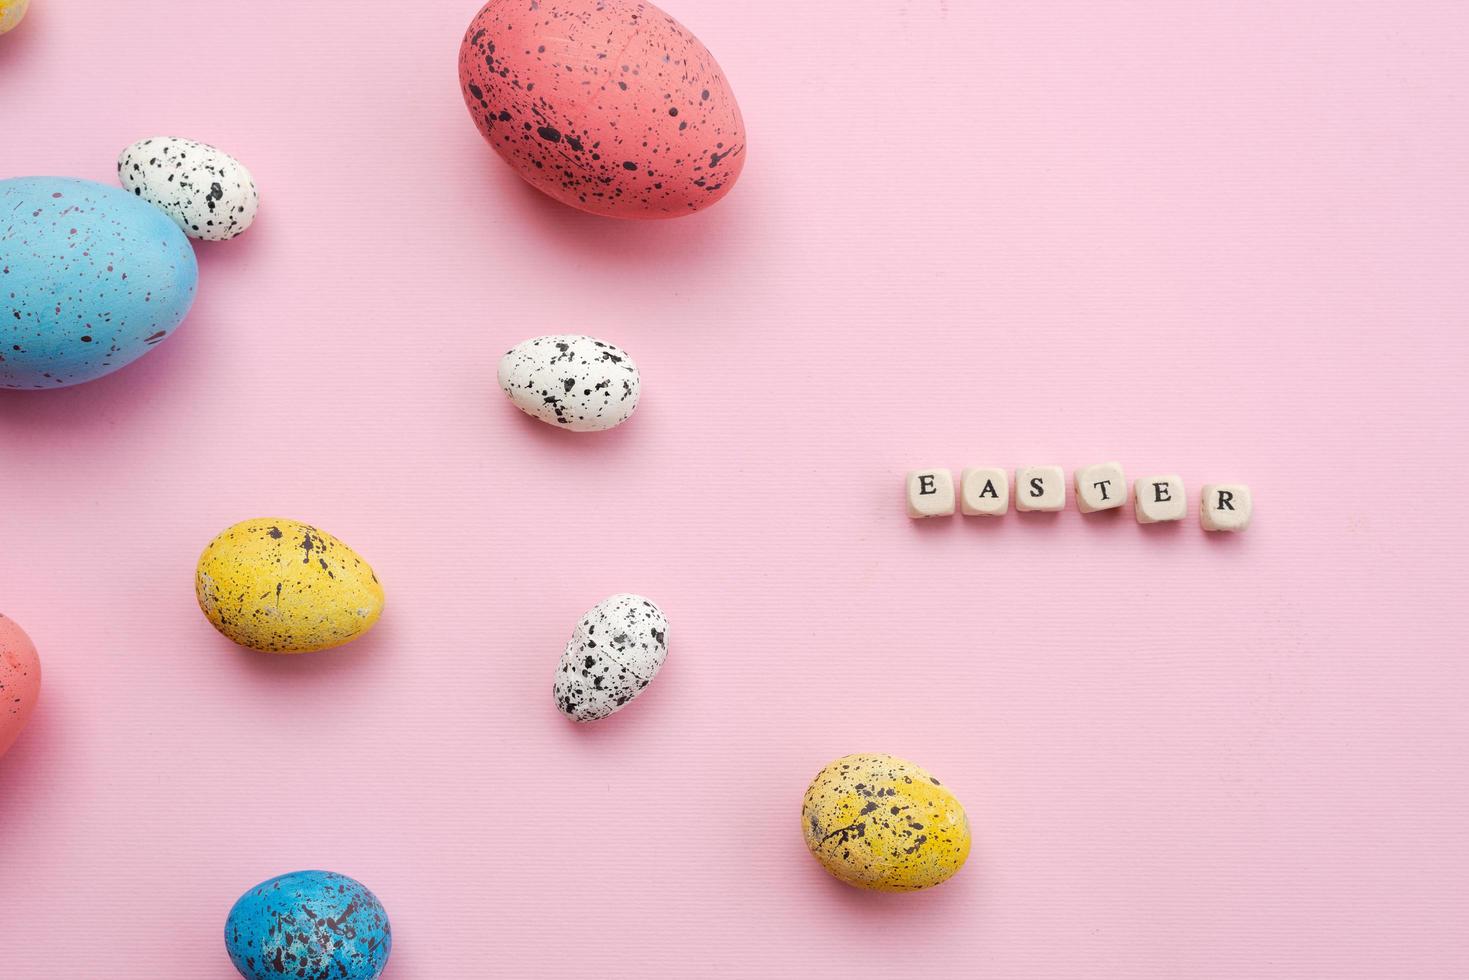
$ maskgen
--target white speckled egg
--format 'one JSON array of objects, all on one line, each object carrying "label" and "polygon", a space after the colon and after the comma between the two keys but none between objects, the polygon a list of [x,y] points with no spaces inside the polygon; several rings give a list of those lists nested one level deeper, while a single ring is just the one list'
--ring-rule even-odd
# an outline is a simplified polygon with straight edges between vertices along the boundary
[{"label": "white speckled egg", "polygon": [[562,713],[576,722],[594,721],[614,713],[638,696],[657,674],[667,654],[668,620],[651,600],[635,594],[619,594],[607,598],[589,610],[577,626],[561,658],[553,688],[555,700]]},{"label": "white speckled egg", "polygon": [[154,137],[138,141],[125,149],[119,157],[118,170],[121,186],[165,211],[191,239],[228,240],[245,231],[255,219],[259,196],[250,173],[238,160],[210,145],[176,137]]},{"label": "white speckled egg", "polygon": [[500,361],[498,372],[499,385],[519,410],[549,424],[579,432],[609,429],[627,420],[634,412],[640,398],[640,373],[629,354],[609,343],[583,335],[553,335],[528,339],[508,351]]}]

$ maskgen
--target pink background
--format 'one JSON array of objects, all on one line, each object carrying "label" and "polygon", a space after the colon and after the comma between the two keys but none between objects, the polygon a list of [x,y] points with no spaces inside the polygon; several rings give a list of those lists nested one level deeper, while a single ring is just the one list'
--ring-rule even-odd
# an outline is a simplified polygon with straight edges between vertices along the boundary
[{"label": "pink background", "polygon": [[[277,3],[37,0],[25,24],[0,42],[0,176],[50,173],[112,181],[115,154],[135,138],[170,133],[217,143],[254,169],[262,216],[242,240],[200,247],[200,300],[179,334],[134,366],[81,389],[0,395],[0,601],[41,649],[46,681],[34,723],[0,765],[0,971],[7,979],[232,977],[220,937],[226,909],[256,880],[304,866],[348,872],[378,892],[396,929],[391,980],[496,976],[1445,978],[1469,975],[1465,485],[1469,24],[1462,2],[670,1],[727,70],[749,123],[750,158],[739,187],[713,211],[667,224],[631,225],[578,215],[532,193],[482,144],[457,95],[454,56],[475,1]],[[274,659],[232,647],[197,612],[190,583],[198,551],[228,523],[270,514],[316,522],[362,552],[387,587],[387,612],[371,637],[333,654]],[[968,868],[940,890],[905,897],[859,893],[829,880],[803,849],[797,811],[808,779],[832,757],[885,750],[933,769],[967,804],[977,840]],[[1113,458],[1135,475],[1176,469],[1191,489],[1188,523],[1143,529],[1124,513],[909,522],[900,477],[910,466],[1093,462]],[[601,436],[571,437],[517,415],[494,386],[497,355],[525,336],[586,331],[626,346],[643,366],[645,401],[631,424]],[[549,690],[559,650],[586,607],[625,589],[655,597],[672,619],[670,661],[645,698],[608,722],[578,729],[555,712]],[[1206,535],[1196,524],[1197,487],[1221,479],[1253,486],[1257,519],[1243,536]]]}]

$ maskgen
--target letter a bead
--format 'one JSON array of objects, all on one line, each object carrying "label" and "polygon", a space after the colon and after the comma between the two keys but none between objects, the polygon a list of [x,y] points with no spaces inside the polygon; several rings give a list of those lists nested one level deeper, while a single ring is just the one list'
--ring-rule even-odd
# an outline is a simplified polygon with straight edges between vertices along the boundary
[{"label": "letter a bead", "polygon": [[989,467],[970,467],[963,471],[961,481],[961,512],[968,516],[1001,516],[1008,512],[1010,494],[1007,473],[1004,469]]}]

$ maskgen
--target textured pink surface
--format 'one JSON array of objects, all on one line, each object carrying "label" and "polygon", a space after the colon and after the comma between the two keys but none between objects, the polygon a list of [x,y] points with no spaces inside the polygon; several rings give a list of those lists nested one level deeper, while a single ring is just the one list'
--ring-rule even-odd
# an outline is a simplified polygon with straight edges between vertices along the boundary
[{"label": "textured pink surface", "polygon": [[[726,68],[750,127],[749,165],[718,208],[665,224],[618,224],[569,211],[527,188],[479,138],[456,91],[455,51],[476,3],[227,4],[40,0],[0,51],[0,174],[57,173],[110,181],[116,152],[140,136],[172,132],[216,143],[249,165],[262,189],[260,220],[241,240],[201,247],[200,300],[179,334],[137,364],[84,388],[0,397],[0,601],[39,647],[47,682],[32,724],[0,764],[0,970],[7,979],[231,977],[220,935],[228,905],[252,882],[296,867],[329,867],[367,882],[394,917],[392,980],[493,976],[1447,978],[1469,973],[1465,619],[1466,217],[1466,20],[1461,2],[868,3],[669,2]],[[231,648],[196,611],[190,581],[197,552],[230,521],[271,512],[320,523],[371,560],[387,589],[387,612],[370,638],[335,653],[278,660]],[[804,852],[799,798],[819,766],[852,751],[889,751],[928,766],[966,802],[978,836],[969,866],[940,890],[909,896],[864,895],[829,880]],[[1256,524],[1238,537],[1105,515],[909,522],[900,477],[908,466],[1110,460],[1130,469],[1252,484]],[[645,403],[621,430],[574,438],[519,415],[495,388],[495,358],[518,339],[583,329],[627,346],[644,369]],[[672,619],[670,659],[644,699],[596,728],[567,724],[549,697],[558,651],[588,605],[622,589],[655,596]]]}]

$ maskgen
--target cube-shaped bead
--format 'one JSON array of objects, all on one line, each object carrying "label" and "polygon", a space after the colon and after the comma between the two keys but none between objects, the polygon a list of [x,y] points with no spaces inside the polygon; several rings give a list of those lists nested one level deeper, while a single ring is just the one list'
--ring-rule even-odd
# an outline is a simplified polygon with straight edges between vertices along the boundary
[{"label": "cube-shaped bead", "polygon": [[1139,478],[1135,481],[1133,494],[1137,521],[1144,524],[1181,520],[1186,514],[1186,493],[1181,477],[1174,475],[1160,475]]},{"label": "cube-shaped bead", "polygon": [[1065,483],[1063,469],[1057,466],[1018,467],[1015,471],[1015,502],[1017,511],[1061,511],[1065,504]]},{"label": "cube-shaped bead", "polygon": [[1127,502],[1128,488],[1121,464],[1114,461],[1083,467],[1075,471],[1074,476],[1077,504],[1082,514],[1122,507]]},{"label": "cube-shaped bead", "polygon": [[906,479],[907,511],[911,518],[927,518],[953,515],[955,508],[955,494],[952,475],[947,469],[923,469],[909,472]]},{"label": "cube-shaped bead", "polygon": [[1208,531],[1242,531],[1249,525],[1252,515],[1252,500],[1249,487],[1242,484],[1211,484],[1203,486],[1200,514],[1201,526]]},{"label": "cube-shaped bead", "polygon": [[966,516],[1003,516],[1009,510],[1009,482],[1006,470],[992,467],[970,467],[963,471],[961,479],[961,511]]}]

